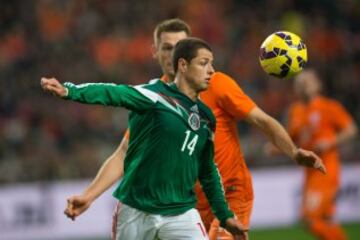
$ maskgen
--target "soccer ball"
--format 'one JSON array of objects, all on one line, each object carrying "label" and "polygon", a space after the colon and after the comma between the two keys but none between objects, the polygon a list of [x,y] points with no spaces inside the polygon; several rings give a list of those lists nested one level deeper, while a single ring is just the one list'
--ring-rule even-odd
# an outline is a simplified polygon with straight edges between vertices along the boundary
[{"label": "soccer ball", "polygon": [[276,77],[281,78],[289,78],[302,71],[307,61],[307,49],[305,44],[300,37],[293,33],[284,31],[280,31],[272,34],[265,39],[260,48],[260,52],[259,57],[260,63],[265,72]]}]

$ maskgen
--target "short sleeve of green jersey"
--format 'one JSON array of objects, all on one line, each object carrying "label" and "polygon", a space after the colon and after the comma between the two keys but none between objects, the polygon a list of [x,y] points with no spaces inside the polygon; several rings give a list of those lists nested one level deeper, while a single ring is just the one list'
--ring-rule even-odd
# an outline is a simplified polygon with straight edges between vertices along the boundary
[{"label": "short sleeve of green jersey", "polygon": [[141,85],[137,86],[119,85],[107,83],[91,83],[76,85],[68,82],[63,84],[68,90],[68,95],[64,98],[71,100],[87,104],[98,104],[108,106],[119,106],[124,107],[132,111],[138,112],[142,112],[152,107],[158,100],[158,95],[154,92],[145,88]]}]

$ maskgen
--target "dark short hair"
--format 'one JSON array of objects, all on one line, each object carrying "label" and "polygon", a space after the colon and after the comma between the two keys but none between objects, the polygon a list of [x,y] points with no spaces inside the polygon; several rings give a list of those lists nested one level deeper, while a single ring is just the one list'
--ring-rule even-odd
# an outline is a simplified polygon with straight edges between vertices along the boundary
[{"label": "dark short hair", "polygon": [[154,31],[154,41],[156,45],[159,42],[161,34],[164,32],[180,32],[184,31],[189,37],[191,34],[191,30],[188,24],[182,20],[178,18],[174,18],[172,19],[164,20],[157,25]]},{"label": "dark short hair", "polygon": [[197,38],[190,37],[192,38],[188,38],[180,40],[175,46],[172,59],[175,72],[177,72],[178,68],[178,62],[180,58],[182,58],[189,62],[198,55],[197,54],[197,53],[199,49],[206,49],[212,52],[211,48],[210,47],[204,40]]}]

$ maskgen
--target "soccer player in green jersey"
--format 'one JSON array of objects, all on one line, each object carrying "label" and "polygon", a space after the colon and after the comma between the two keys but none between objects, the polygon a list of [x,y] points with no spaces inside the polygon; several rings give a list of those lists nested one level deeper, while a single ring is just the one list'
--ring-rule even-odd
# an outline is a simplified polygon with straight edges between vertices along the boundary
[{"label": "soccer player in green jersey", "polygon": [[225,200],[219,174],[213,160],[213,138],[215,127],[215,119],[210,109],[203,104],[198,98],[199,93],[207,88],[211,76],[214,72],[212,51],[205,41],[194,38],[188,38],[177,42],[173,55],[173,67],[176,73],[174,83],[168,85],[159,80],[149,84],[134,86],[94,83],[75,85],[69,82],[62,85],[54,78],[50,79],[43,78],[41,82],[43,89],[63,98],[84,103],[121,106],[131,110],[129,121],[131,135],[128,149],[124,163],[124,176],[121,183],[113,195],[122,202],[121,217],[117,227],[117,239],[208,239],[198,212],[194,209],[196,198],[193,188],[198,178],[215,214],[223,226],[236,237],[244,238],[244,229],[234,218],[234,214],[230,211]]},{"label": "soccer player in green jersey", "polygon": [[[70,218],[74,219],[88,209],[92,202],[120,178],[123,174],[123,162],[128,146],[128,134],[126,134],[118,148],[104,163],[95,178],[82,194],[71,196],[68,200],[68,205],[64,213]],[[175,75],[171,59],[171,52],[177,42],[189,36],[191,33],[190,27],[183,21],[179,19],[171,19],[160,22],[155,28],[154,35],[153,56],[158,61],[163,73],[161,80],[168,83],[173,82]],[[113,229],[113,239],[115,239],[116,225],[120,216],[121,205],[120,201],[114,214]],[[253,114],[250,115],[251,121],[256,121],[260,116]],[[279,139],[280,132],[275,129],[271,131],[275,131]],[[243,197],[249,198],[244,195]],[[255,123],[254,125],[258,127]]]}]

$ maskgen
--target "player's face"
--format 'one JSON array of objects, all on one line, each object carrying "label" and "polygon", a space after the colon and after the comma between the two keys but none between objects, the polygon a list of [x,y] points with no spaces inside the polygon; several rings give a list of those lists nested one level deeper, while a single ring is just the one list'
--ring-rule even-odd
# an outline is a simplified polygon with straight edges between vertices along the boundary
[{"label": "player's face", "polygon": [[185,73],[185,77],[188,83],[196,92],[200,92],[205,90],[208,88],[209,82],[211,77],[214,72],[213,61],[214,60],[212,52],[204,48],[202,48],[197,51],[197,53],[196,57],[191,60],[190,63],[187,63]]},{"label": "player's face", "polygon": [[305,99],[309,99],[318,94],[321,88],[319,80],[316,74],[312,71],[304,71],[297,76],[295,80],[295,91],[297,95],[301,98]]},{"label": "player's face", "polygon": [[155,45],[153,51],[153,57],[158,60],[159,63],[162,69],[164,75],[168,76],[170,79],[174,79],[175,72],[174,71],[172,61],[172,52],[177,42],[188,37],[185,31],[180,31],[182,32],[162,32],[160,36],[159,40]]}]

